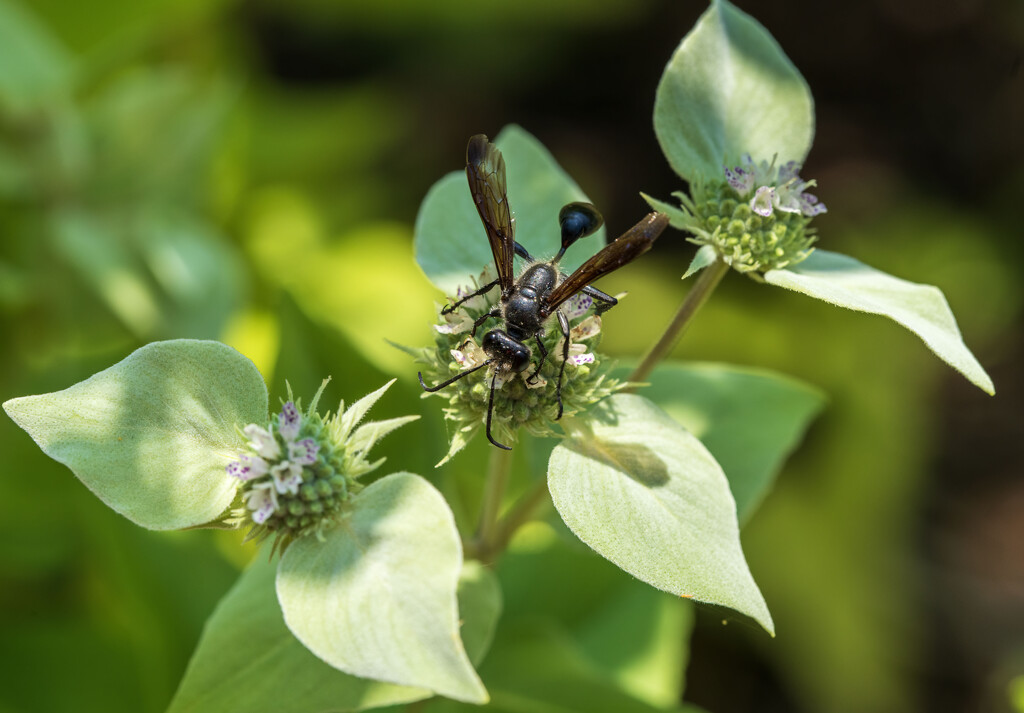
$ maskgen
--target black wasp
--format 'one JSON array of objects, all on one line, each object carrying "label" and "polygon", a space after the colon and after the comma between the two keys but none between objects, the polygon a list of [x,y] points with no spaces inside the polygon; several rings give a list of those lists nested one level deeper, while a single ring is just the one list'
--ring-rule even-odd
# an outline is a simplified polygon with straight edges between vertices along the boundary
[{"label": "black wasp", "polygon": [[[524,371],[531,364],[532,352],[525,342],[533,338],[541,355],[528,383],[536,379],[548,354],[541,339],[548,319],[556,314],[563,337],[562,360],[557,386],[558,418],[562,415],[561,386],[569,350],[569,322],[559,307],[581,291],[597,301],[596,313],[600,314],[617,304],[615,298],[593,287],[590,283],[623,266],[647,251],[668,225],[668,216],[654,211],[589,259],[571,275],[566,276],[556,267],[566,249],[580,238],[595,233],[604,222],[594,205],[580,202],[567,204],[560,210],[561,248],[553,259],[543,261],[535,259],[514,239],[514,220],[507,203],[505,165],[500,150],[481,133],[468,140],[466,171],[470,190],[488,237],[498,278],[443,309],[442,314],[450,313],[468,300],[500,286],[500,302],[474,322],[472,336],[487,318],[501,319],[506,327],[490,329],[483,337],[482,348],[487,358],[484,362],[432,387],[428,387],[419,373],[420,383],[426,392],[435,392],[488,365],[493,365],[486,423],[487,438],[494,445],[507,451],[511,448],[494,440],[490,432],[497,378]],[[514,253],[529,263],[517,280],[513,272]]]}]

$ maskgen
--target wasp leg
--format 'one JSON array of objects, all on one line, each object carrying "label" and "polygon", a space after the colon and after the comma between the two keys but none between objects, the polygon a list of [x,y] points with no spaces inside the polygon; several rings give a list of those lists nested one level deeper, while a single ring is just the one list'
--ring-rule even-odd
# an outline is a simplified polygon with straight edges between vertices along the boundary
[{"label": "wasp leg", "polygon": [[422,387],[426,391],[432,393],[444,388],[470,374],[490,364],[492,360],[488,360],[477,366],[459,373],[455,376],[433,387],[428,387],[424,381],[421,372],[418,372],[418,377]]},{"label": "wasp leg", "polygon": [[476,332],[483,323],[489,318],[497,318],[501,316],[501,312],[497,306],[489,312],[483,314],[475,320],[471,334],[471,338],[475,337]]},{"label": "wasp leg", "polygon": [[556,391],[556,397],[558,405],[558,413],[555,420],[559,420],[562,416],[563,412],[563,406],[561,396],[561,387],[566,363],[569,357],[570,335],[570,331],[568,321],[563,312],[559,309],[557,313],[559,324],[564,338],[563,340],[562,361],[559,373]]},{"label": "wasp leg", "polygon": [[599,301],[599,303],[595,308],[595,314],[600,315],[617,305],[617,299],[598,289],[588,285],[581,290],[581,292]]},{"label": "wasp leg", "polygon": [[506,450],[511,450],[511,447],[501,444],[494,439],[491,434],[491,428],[494,400],[495,385],[497,373],[492,376],[492,380],[490,389],[486,422],[486,436],[490,443],[499,448]]},{"label": "wasp leg", "polygon": [[446,305],[441,311],[442,315],[451,313],[465,302],[477,296],[484,294],[492,289],[499,284],[499,280],[495,279],[495,280],[475,291],[465,296],[456,302],[450,305]]},{"label": "wasp leg", "polygon": [[540,352],[540,356],[536,368],[532,374],[526,378],[526,382],[532,385],[535,381],[548,355],[548,352],[541,339],[542,332],[535,335],[535,339]]}]

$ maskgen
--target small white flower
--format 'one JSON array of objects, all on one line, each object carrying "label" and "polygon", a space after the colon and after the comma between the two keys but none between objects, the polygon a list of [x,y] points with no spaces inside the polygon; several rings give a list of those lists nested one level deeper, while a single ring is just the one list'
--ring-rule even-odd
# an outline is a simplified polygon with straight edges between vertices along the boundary
[{"label": "small white flower", "polygon": [[480,347],[473,341],[469,341],[468,343],[463,345],[464,349],[460,350],[451,350],[451,354],[454,360],[461,366],[465,368],[470,368],[481,365],[487,359],[486,355]]},{"label": "small white flower", "polygon": [[474,321],[461,307],[459,309],[442,315],[446,323],[433,325],[435,330],[442,334],[457,334],[471,331],[473,327]]},{"label": "small white flower", "polygon": [[252,456],[245,454],[239,455],[239,460],[228,464],[226,470],[228,475],[236,478],[241,481],[245,481],[260,477],[268,473],[269,467],[265,460],[257,456]]},{"label": "small white flower", "polygon": [[573,296],[562,310],[570,321],[583,316],[593,306],[593,298],[581,292]]},{"label": "small white flower", "polygon": [[296,494],[300,485],[302,484],[302,468],[300,465],[287,461],[283,461],[270,469],[270,472],[273,479],[274,486],[278,493],[287,493]]},{"label": "small white flower", "polygon": [[757,189],[754,197],[750,202],[750,207],[754,212],[763,217],[771,216],[773,211],[773,200],[775,196],[775,191],[772,187],[766,186],[762,186]]},{"label": "small white flower", "polygon": [[243,430],[244,435],[250,439],[250,447],[261,457],[268,460],[276,460],[280,455],[280,448],[272,433],[255,424],[249,424]]},{"label": "small white flower", "polygon": [[568,362],[576,365],[589,364],[594,363],[595,357],[593,353],[584,353],[570,356]]},{"label": "small white flower", "polygon": [[[739,166],[731,168],[726,166],[724,170],[727,181],[732,187],[741,197],[745,197],[752,189],[754,185],[754,176],[753,171],[747,170]],[[749,159],[749,155],[745,157]]]},{"label": "small white flower", "polygon": [[277,510],[277,495],[271,482],[254,484],[252,488],[246,495],[246,505],[253,514],[251,519],[258,524],[263,524]]},{"label": "small white flower", "polygon": [[573,327],[570,332],[570,336],[573,341],[584,340],[592,338],[601,332],[601,318],[595,315],[592,315]]},{"label": "small white flower", "polygon": [[788,213],[801,213],[806,216],[811,217],[826,212],[824,204],[819,202],[817,197],[805,192],[816,185],[814,181],[803,181],[798,174],[802,166],[794,161],[790,161],[775,169],[774,160],[770,163],[766,161],[755,163],[749,155],[744,155],[740,166],[724,167],[724,173],[727,181],[740,197],[745,199],[756,186],[755,193],[749,204],[752,211],[763,217],[770,217],[775,209]]},{"label": "small white flower", "polygon": [[301,415],[293,402],[289,401],[284,404],[279,415],[279,431],[286,442],[292,442],[297,438],[301,424]]},{"label": "small white flower", "polygon": [[320,447],[313,438],[306,438],[294,443],[288,443],[288,457],[290,461],[299,465],[312,465],[315,461]]}]

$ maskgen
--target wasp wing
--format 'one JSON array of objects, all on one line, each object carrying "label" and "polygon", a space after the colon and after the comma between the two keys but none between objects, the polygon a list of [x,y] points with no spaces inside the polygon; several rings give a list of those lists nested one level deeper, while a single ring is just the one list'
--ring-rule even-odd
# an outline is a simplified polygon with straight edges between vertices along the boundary
[{"label": "wasp wing", "polygon": [[500,285],[503,292],[511,289],[514,283],[513,260],[515,243],[513,222],[507,201],[506,190],[506,177],[504,160],[498,148],[482,134],[471,136],[467,148],[467,160],[466,171],[471,194],[487,233]]},{"label": "wasp wing", "polygon": [[669,217],[663,213],[651,212],[625,233],[593,256],[552,290],[549,296],[543,313],[545,317],[553,313],[563,303],[587,286],[601,277],[625,265],[649,250],[655,241],[669,224]]}]

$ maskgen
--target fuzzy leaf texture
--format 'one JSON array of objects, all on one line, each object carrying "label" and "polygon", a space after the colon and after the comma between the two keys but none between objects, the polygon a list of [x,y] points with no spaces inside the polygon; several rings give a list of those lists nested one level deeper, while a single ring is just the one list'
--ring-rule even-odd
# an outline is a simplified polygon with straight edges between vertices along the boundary
[{"label": "fuzzy leaf texture", "polygon": [[489,698],[467,655],[459,633],[459,616],[456,594],[462,563],[461,542],[450,510],[442,495],[422,477],[407,473],[395,473],[376,481],[353,499],[350,516],[327,535],[324,543],[311,536],[294,541],[283,554],[277,577],[277,594],[289,629],[314,654],[337,669],[356,676],[408,686],[427,688],[449,698],[484,704]]},{"label": "fuzzy leaf texture", "polygon": [[245,441],[237,429],[248,423],[266,421],[269,397],[262,377],[250,360],[224,344],[210,341],[174,340],[145,345],[119,363],[63,391],[13,399],[4,403],[4,409],[36,442],[47,455],[70,468],[103,502],[135,523],[153,530],[179,529],[209,523],[224,512],[235,496],[235,483],[225,474],[225,467]]},{"label": "fuzzy leaf texture", "polygon": [[[463,169],[448,174],[432,186],[422,204],[416,221],[414,243],[416,261],[431,282],[447,294],[452,294],[493,262],[487,236],[471,196],[464,168],[465,156],[463,151],[461,158]],[[493,140],[503,154],[507,171],[507,196],[515,221],[515,237],[534,257],[543,258],[553,255],[560,246],[559,212],[566,203],[590,200],[537,139],[520,127],[510,124]],[[562,271],[570,273],[606,242],[603,228],[570,249],[560,263]]]},{"label": "fuzzy leaf texture", "polygon": [[661,147],[676,173],[689,181],[721,175],[723,163],[737,161],[745,152],[757,159],[793,160],[802,163],[811,146],[814,132],[813,99],[806,82],[767,30],[751,17],[724,0],[715,0],[684,39],[669,62],[657,89],[654,112],[654,128]]},{"label": "fuzzy leaf texture", "polygon": [[848,309],[886,316],[918,335],[935,354],[988,394],[994,394],[993,382],[964,343],[953,315],[943,294],[937,287],[913,283],[887,274],[843,254],[816,250],[806,260],[790,268],[768,271],[764,276],[765,281]]},{"label": "fuzzy leaf texture", "polygon": [[[277,565],[260,555],[211,615],[168,713],[333,713],[362,710],[419,700],[433,695],[429,690],[374,681],[342,673],[316,657],[298,641],[285,625],[274,584]],[[464,565],[458,585],[459,611],[464,623],[461,631],[471,660],[480,662],[489,647],[501,608],[500,588],[493,573],[472,561]]]},{"label": "fuzzy leaf texture", "polygon": [[764,600],[749,571],[740,543],[736,506],[723,470],[701,442],[652,402],[640,396],[619,394],[603,401],[579,424],[567,423],[571,435],[552,451],[547,480],[553,501],[564,522],[582,541],[624,570],[651,585],[678,596],[729,607],[752,618],[774,635],[773,623]]}]

